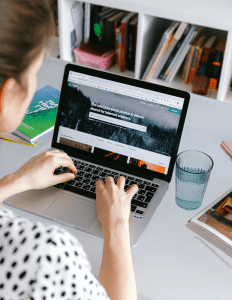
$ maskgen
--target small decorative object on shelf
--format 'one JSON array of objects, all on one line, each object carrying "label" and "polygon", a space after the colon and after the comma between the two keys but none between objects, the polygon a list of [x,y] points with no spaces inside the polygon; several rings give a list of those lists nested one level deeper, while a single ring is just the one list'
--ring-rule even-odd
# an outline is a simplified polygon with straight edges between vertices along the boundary
[{"label": "small decorative object on shelf", "polygon": [[115,50],[111,49],[112,50],[108,50],[107,48],[97,45],[99,44],[94,44],[89,42],[89,43],[82,44],[81,46],[75,49],[74,50],[75,57],[77,63],[91,67],[96,68],[98,68],[102,70],[107,70],[113,65],[115,57]]}]

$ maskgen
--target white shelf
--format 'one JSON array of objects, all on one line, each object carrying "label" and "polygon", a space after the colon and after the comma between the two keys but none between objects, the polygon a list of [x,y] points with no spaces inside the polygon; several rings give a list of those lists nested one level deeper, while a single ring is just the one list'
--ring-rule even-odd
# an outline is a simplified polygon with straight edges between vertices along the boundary
[{"label": "white shelf", "polygon": [[[99,5],[130,11],[137,12],[139,17],[138,26],[136,53],[135,72],[120,72],[117,66],[110,68],[109,72],[137,79],[141,79],[160,39],[164,31],[169,25],[171,21],[183,21],[205,27],[204,32],[209,36],[214,34],[219,37],[223,37],[227,39],[226,47],[223,62],[219,87],[217,91],[208,94],[204,97],[232,103],[231,97],[231,93],[227,93],[232,75],[232,19],[231,15],[232,9],[232,1],[226,0],[221,2],[217,0],[184,0],[164,0],[160,1],[142,0],[116,0],[88,0],[89,3]],[[71,44],[70,33],[73,29],[73,25],[71,13],[71,8],[75,0],[58,0],[59,10],[60,56],[64,60],[72,62]],[[192,87],[182,83],[180,78],[177,74],[172,83],[166,83],[161,80],[150,80],[154,83],[178,89],[186,90],[192,94]]]}]

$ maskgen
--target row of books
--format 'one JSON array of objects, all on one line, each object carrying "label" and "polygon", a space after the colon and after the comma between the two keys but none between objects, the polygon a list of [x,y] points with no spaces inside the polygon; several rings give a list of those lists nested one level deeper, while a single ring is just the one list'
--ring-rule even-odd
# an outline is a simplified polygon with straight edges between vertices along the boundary
[{"label": "row of books", "polygon": [[149,81],[156,78],[163,80],[170,83],[174,78],[183,65],[182,81],[186,84],[193,84],[193,92],[203,94],[207,93],[207,88],[215,89],[217,88],[220,77],[222,63],[226,42],[225,38],[219,39],[215,36],[208,37],[202,33],[204,28],[200,26],[190,24],[183,22],[176,22],[174,20],[164,33],[142,78],[142,80]]},{"label": "row of books", "polygon": [[40,138],[53,131],[55,123],[57,110],[60,96],[60,91],[50,86],[46,86],[36,92],[29,107],[23,120],[18,128],[12,133],[0,133],[0,140],[8,141],[31,146],[35,146]]},{"label": "row of books", "polygon": [[94,67],[98,67],[102,69],[107,69],[115,63],[123,73],[126,69],[134,72],[135,64],[138,18],[138,14],[91,4],[79,2],[75,2],[72,8],[72,13],[75,30],[76,39],[74,50],[76,62]]}]

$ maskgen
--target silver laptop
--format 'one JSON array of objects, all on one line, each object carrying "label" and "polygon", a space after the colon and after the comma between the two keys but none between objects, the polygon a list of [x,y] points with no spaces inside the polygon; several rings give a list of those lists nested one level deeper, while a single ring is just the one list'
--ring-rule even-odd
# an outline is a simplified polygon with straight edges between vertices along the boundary
[{"label": "silver laptop", "polygon": [[[14,196],[4,201],[4,204],[32,213],[65,225],[99,236],[103,236],[101,225],[97,217],[95,201],[95,183],[99,178],[104,180],[107,176],[111,176],[115,179],[121,175],[125,176],[126,180],[125,191],[132,184],[137,184],[139,188],[131,203],[130,226],[131,247],[136,246],[141,236],[166,192],[172,175],[189,102],[189,93],[132,79],[101,71],[75,65],[68,64],[65,69],[51,148],[65,151],[73,160],[78,172],[74,180],[41,190],[31,190]],[[69,170],[61,167],[54,171],[56,175]]]}]

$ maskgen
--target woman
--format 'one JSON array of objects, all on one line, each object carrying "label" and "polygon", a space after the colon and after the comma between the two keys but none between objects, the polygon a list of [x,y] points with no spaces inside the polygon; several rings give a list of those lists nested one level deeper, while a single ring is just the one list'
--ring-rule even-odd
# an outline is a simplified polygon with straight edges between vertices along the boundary
[{"label": "woman", "polygon": [[[4,208],[0,209],[0,300],[15,299],[116,299],[136,299],[136,287],[130,249],[129,226],[130,203],[133,196],[137,191],[137,186],[133,185],[128,191],[124,192],[125,177],[119,177],[116,184],[112,177],[107,177],[104,182],[100,180],[96,182],[96,203],[98,216],[103,228],[104,238],[104,244],[102,262],[98,280],[92,275],[86,255],[77,239],[57,225],[44,224],[39,222],[32,222],[16,215],[8,209]],[[0,0],[0,7],[0,132],[5,133],[12,132],[19,126],[32,99],[36,88],[36,76],[42,64],[44,56],[44,48],[53,29],[52,14],[48,5],[45,0]],[[12,195],[30,189],[40,189],[72,179],[76,175],[68,173],[59,175],[53,175],[54,170],[59,166],[66,167],[73,173],[77,172],[72,160],[65,153],[55,150],[35,156],[17,171],[4,177],[0,181],[0,203]]]}]

